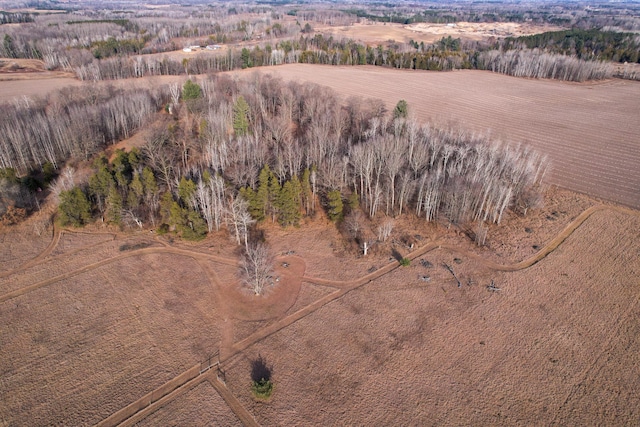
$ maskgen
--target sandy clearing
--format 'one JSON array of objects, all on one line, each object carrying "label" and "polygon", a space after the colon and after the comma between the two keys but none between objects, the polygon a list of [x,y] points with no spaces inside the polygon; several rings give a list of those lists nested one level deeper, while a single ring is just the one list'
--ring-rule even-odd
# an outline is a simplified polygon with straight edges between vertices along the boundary
[{"label": "sandy clearing", "polygon": [[335,37],[348,38],[374,45],[391,41],[408,43],[411,39],[418,42],[432,43],[448,36],[470,40],[480,40],[492,37],[522,36],[541,33],[547,31],[556,31],[562,28],[555,26],[545,26],[517,23],[479,23],[459,22],[455,24],[441,24],[419,23],[408,25],[396,23],[385,23],[373,21],[366,21],[346,26],[337,26],[313,25],[317,32],[324,34],[330,34]]}]

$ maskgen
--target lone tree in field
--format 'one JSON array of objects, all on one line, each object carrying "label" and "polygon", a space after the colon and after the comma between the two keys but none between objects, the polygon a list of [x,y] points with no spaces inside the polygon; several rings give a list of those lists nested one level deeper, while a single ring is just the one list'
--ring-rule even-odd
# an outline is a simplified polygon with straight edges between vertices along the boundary
[{"label": "lone tree in field", "polygon": [[269,398],[273,391],[273,384],[271,380],[273,369],[267,365],[266,361],[260,354],[259,357],[251,362],[252,368],[251,372],[252,386],[252,391],[255,397],[259,399],[265,400]]},{"label": "lone tree in field", "polygon": [[257,295],[261,295],[266,285],[272,284],[273,276],[273,260],[268,247],[265,243],[257,242],[259,243],[248,245],[241,263],[241,267],[244,283]]}]

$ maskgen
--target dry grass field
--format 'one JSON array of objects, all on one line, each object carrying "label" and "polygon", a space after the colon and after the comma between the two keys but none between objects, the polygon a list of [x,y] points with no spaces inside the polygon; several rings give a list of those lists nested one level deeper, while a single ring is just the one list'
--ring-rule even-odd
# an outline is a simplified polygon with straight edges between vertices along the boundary
[{"label": "dry grass field", "polygon": [[[226,384],[262,425],[344,425],[348,424],[417,425],[632,425],[640,415],[637,391],[640,374],[637,334],[640,328],[639,285],[639,217],[604,211],[595,213],[554,252],[531,268],[509,273],[494,272],[462,251],[435,250],[423,256],[435,266],[427,270],[417,262],[357,289],[249,348],[229,365]],[[272,364],[277,391],[268,405],[254,401],[247,388],[250,361],[260,354]],[[455,266],[460,277],[474,280],[458,289],[451,275],[440,265],[445,261]],[[492,278],[501,291],[489,292],[485,287]],[[430,273],[432,282],[424,283],[417,278]]]},{"label": "dry grass field", "polygon": [[[234,249],[223,232],[195,245],[175,242],[145,233],[123,234],[99,228],[82,231],[57,231],[52,241],[39,240],[40,257],[26,240],[7,241],[17,232],[27,233],[30,228],[4,230],[2,252],[11,247],[0,272],[0,336],[4,337],[0,351],[0,425],[92,425],[105,419],[220,351],[221,371],[208,370],[146,408],[147,402],[138,403],[141,410],[122,425],[323,425],[366,424],[425,425],[492,424],[629,425],[638,419],[640,364],[637,335],[640,330],[640,215],[635,211],[604,205],[571,192],[556,190],[548,192],[545,208],[511,222],[509,232],[489,231],[489,248],[476,248],[462,230],[410,219],[398,220],[397,233],[420,234],[418,249],[394,246],[403,255],[414,259],[409,267],[401,267],[390,257],[392,246],[383,246],[365,258],[354,253],[325,219],[318,219],[298,229],[263,228],[275,254],[289,253],[275,264],[280,283],[261,298],[239,289]],[[273,370],[275,393],[268,402],[255,401],[250,392],[250,365],[261,354]],[[453,265],[461,287],[443,264]],[[488,291],[491,280],[499,290]],[[222,374],[226,385],[216,378]]]}]

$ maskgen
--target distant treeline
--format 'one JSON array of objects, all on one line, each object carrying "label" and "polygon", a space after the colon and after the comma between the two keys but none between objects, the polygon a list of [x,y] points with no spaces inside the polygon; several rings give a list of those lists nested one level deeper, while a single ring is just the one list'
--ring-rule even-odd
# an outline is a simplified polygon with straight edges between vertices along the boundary
[{"label": "distant treeline", "polygon": [[32,15],[28,13],[18,12],[10,12],[0,11],[0,25],[2,24],[21,23],[34,22],[34,19]]},{"label": "distant treeline", "polygon": [[519,49],[523,47],[530,49],[540,49],[550,53],[568,55],[575,55],[578,59],[601,60],[636,63],[640,62],[640,35],[632,33],[605,31],[594,29],[589,30],[574,29],[566,31],[548,32],[539,34],[505,39],[501,47],[506,50]]},{"label": "distant treeline", "polygon": [[370,47],[348,40],[339,40],[318,34],[292,40],[281,41],[273,47],[269,44],[238,50],[230,49],[225,54],[211,55],[201,55],[181,61],[165,58],[139,56],[133,57],[120,56],[92,62],[75,69],[76,75],[82,80],[116,79],[160,75],[203,74],[211,72],[289,63],[302,63],[336,65],[372,65],[396,68],[441,71],[457,69],[469,69],[488,70],[521,77],[548,78],[569,81],[580,81],[610,78],[614,70],[612,64],[599,61],[589,61],[572,56],[545,52],[539,49],[519,49],[515,50],[493,49],[479,50],[461,47],[459,39],[445,38],[431,46],[413,44],[401,46],[397,45]]}]

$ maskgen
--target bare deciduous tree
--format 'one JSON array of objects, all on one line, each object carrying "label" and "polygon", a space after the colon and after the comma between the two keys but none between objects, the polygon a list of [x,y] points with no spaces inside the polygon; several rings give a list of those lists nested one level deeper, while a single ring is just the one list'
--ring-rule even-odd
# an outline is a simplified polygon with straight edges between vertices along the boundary
[{"label": "bare deciduous tree", "polygon": [[244,284],[250,288],[256,295],[261,295],[265,287],[273,284],[273,258],[270,253],[269,247],[263,243],[259,242],[255,244],[248,245],[241,263],[241,268]]},{"label": "bare deciduous tree", "polygon": [[248,211],[248,202],[240,196],[232,196],[229,200],[226,209],[225,221],[230,232],[232,232],[238,245],[241,244],[242,239],[244,242],[245,248],[248,252],[249,248],[248,238],[250,226],[255,223],[255,221]]},{"label": "bare deciduous tree", "polygon": [[382,242],[385,242],[390,236],[392,232],[394,225],[394,221],[391,219],[386,219],[378,228],[378,240]]}]

